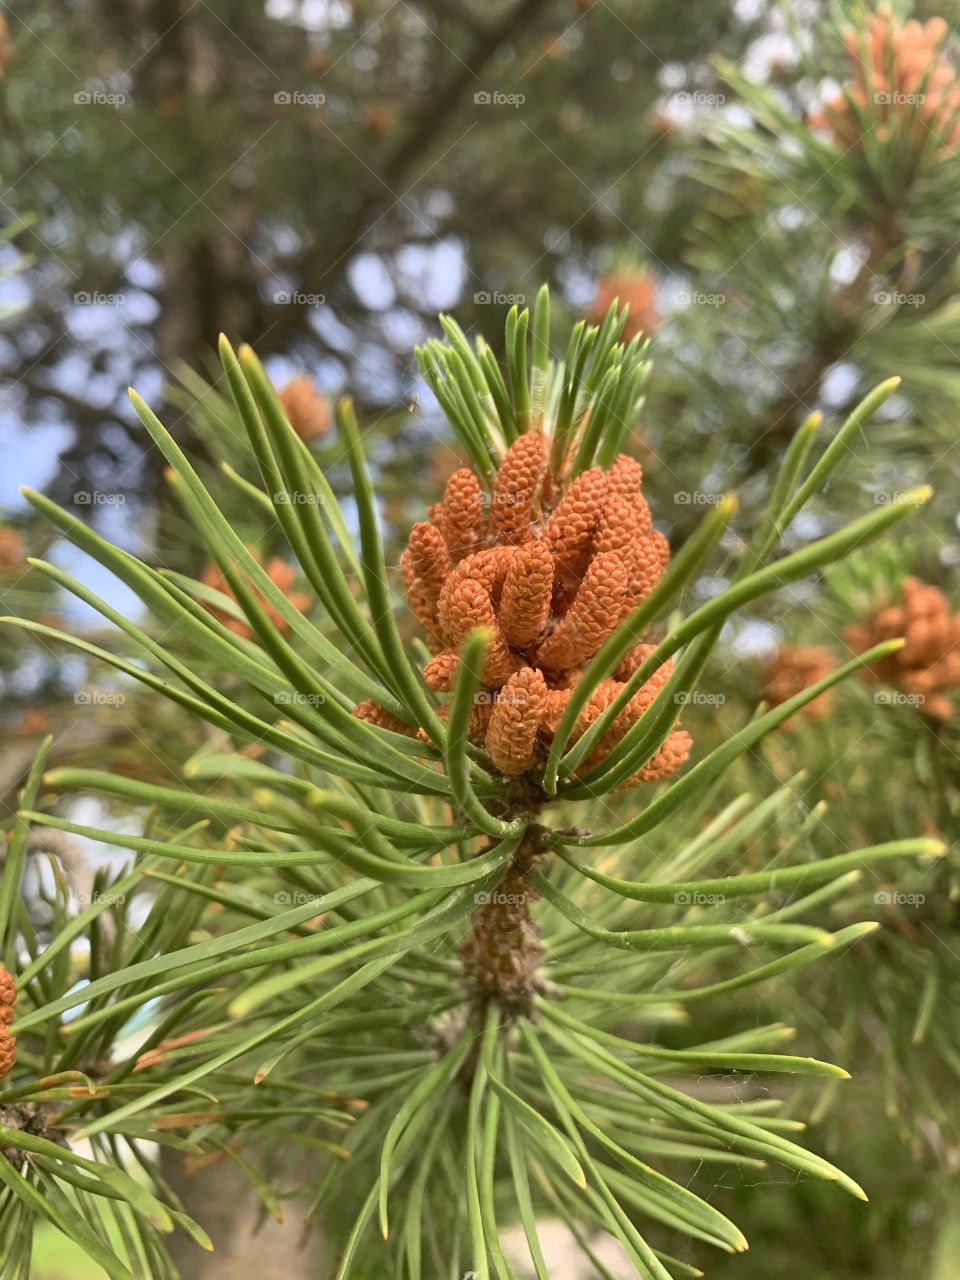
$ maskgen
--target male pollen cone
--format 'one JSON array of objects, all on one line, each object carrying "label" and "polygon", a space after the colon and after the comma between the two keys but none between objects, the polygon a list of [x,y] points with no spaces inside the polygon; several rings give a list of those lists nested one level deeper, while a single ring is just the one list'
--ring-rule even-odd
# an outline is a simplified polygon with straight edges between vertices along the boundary
[{"label": "male pollen cone", "polygon": [[937,153],[940,157],[955,150],[960,142],[960,83],[955,66],[941,49],[948,30],[945,20],[935,16],[922,24],[914,18],[901,25],[887,7],[868,16],[865,30],[849,30],[844,37],[852,81],[810,119],[813,127],[831,129],[836,142],[847,149],[863,148],[867,132],[882,139],[897,133],[919,150],[931,136],[941,144]]},{"label": "male pollen cone", "polygon": [[[836,661],[828,649],[817,646],[802,646],[784,645],[779,648],[767,662],[762,673],[760,692],[763,700],[773,706],[778,706],[817,683],[835,669]],[[799,714],[808,721],[820,721],[830,714],[834,694],[828,690],[806,705]],[[783,725],[788,729],[792,727],[793,717]]]},{"label": "male pollen cone", "polygon": [[13,1020],[17,992],[14,977],[5,969],[0,966],[0,1080],[8,1075],[14,1066],[16,1058],[16,1039],[8,1029]]},{"label": "male pollen cone", "polygon": [[[448,480],[442,502],[430,508],[428,521],[415,524],[401,562],[405,591],[412,611],[427,631],[433,655],[424,668],[424,682],[434,693],[447,694],[454,688],[461,646],[472,631],[482,626],[492,635],[468,732],[472,743],[485,748],[495,768],[506,776],[519,776],[540,766],[582,670],[626,616],[655,588],[670,558],[667,540],[654,528],[642,490],[642,466],[623,454],[607,469],[595,465],[567,482],[549,469],[547,443],[539,431],[524,433],[506,451],[487,497],[476,474],[463,467]],[[648,709],[673,668],[665,662],[635,694],[590,754],[583,768],[598,765]],[[614,699],[654,647],[640,642],[593,695],[571,736],[576,741]],[[667,776],[684,763],[690,750],[689,735],[674,726],[658,751],[626,785]],[[363,703],[356,713],[373,722],[382,714]]]},{"label": "male pollen cone", "polygon": [[439,506],[439,526],[451,557],[455,560],[459,560],[479,547],[482,537],[484,521],[484,506],[482,489],[479,480],[473,471],[468,468],[461,468],[453,473],[446,485],[443,501]]},{"label": "male pollen cone", "polygon": [[901,637],[906,641],[902,648],[863,669],[861,675],[867,682],[890,684],[898,688],[928,719],[944,722],[953,716],[955,707],[947,692],[960,688],[960,614],[951,614],[945,595],[939,588],[908,577],[902,584],[899,602],[886,607],[865,623],[847,627],[843,636],[854,651],[860,653],[885,640]]}]

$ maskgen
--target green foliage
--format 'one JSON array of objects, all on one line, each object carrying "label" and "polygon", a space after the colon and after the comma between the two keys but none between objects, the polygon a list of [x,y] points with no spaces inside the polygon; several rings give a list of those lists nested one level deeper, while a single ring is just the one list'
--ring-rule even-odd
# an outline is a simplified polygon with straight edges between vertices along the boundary
[{"label": "green foliage", "polygon": [[[546,1277],[536,1226],[546,1214],[567,1221],[588,1258],[597,1229],[613,1237],[644,1280],[693,1274],[655,1242],[670,1231],[732,1253],[746,1247],[739,1228],[687,1184],[701,1164],[778,1165],[863,1197],[855,1180],[795,1142],[775,1100],[739,1100],[730,1078],[787,1074],[834,1081],[846,1072],[806,1055],[781,1052],[794,1033],[778,1021],[714,1037],[693,1017],[703,1003],[844,952],[874,927],[866,920],[827,930],[820,914],[867,869],[893,858],[937,858],[943,845],[928,837],[840,847],[787,784],[759,803],[747,796],[716,804],[721,774],[794,712],[899,642],[882,644],[743,728],[641,802],[616,787],[659,750],[729,617],[766,594],[819,572],[908,517],[930,494],[919,489],[789,553],[771,558],[806,503],[844,460],[847,442],[896,387],[893,379],[874,390],[810,465],[811,430],[804,425],[727,587],[697,609],[687,599],[736,510],[732,500],[715,509],[679,553],[661,585],[628,617],[583,673],[573,697],[580,705],[651,625],[664,636],[627,688],[636,689],[673,654],[678,664],[650,709],[599,766],[573,776],[590,743],[567,744],[573,712],[540,776],[504,779],[466,736],[488,636],[468,637],[445,723],[401,629],[361,435],[349,401],[338,406],[338,442],[351,471],[356,524],[335,505],[324,473],[288,423],[255,355],[221,342],[222,367],[260,475],[256,506],[275,515],[316,600],[304,614],[250,553],[178,444],[136,394],[133,405],[170,469],[170,485],[233,596],[141,562],[38,494],[27,495],[61,532],[136,592],[154,619],[141,627],[51,563],[37,566],[119,627],[132,658],[42,623],[8,622],[100,660],[214,728],[217,742],[184,761],[178,786],[162,786],[98,769],[33,769],[7,862],[0,916],[7,964],[19,977],[17,1068],[0,1093],[0,1115],[30,1102],[41,1121],[0,1129],[16,1160],[0,1162],[14,1247],[0,1276],[27,1276],[33,1223],[49,1219],[116,1276],[172,1276],[159,1240],[174,1224],[202,1239],[140,1146],[148,1137],[198,1158],[231,1152],[272,1211],[290,1151],[314,1154],[302,1191],[339,1245],[338,1277],[519,1276],[503,1238],[508,1224],[523,1228],[538,1278]],[[420,358],[463,448],[488,480],[511,439],[533,427],[546,433],[558,474],[571,475],[619,453],[649,374],[642,342],[619,342],[625,316],[615,306],[600,326],[577,325],[562,363],[551,357],[549,297],[542,291],[533,312],[507,316],[505,376],[481,339],[473,348],[453,321]],[[18,891],[32,827],[133,851],[132,866],[72,918],[58,905],[49,946],[40,945]],[[508,958],[530,971],[518,999],[484,987],[463,936],[501,907]],[[108,795],[132,821],[101,829],[50,812],[49,792]],[[423,736],[381,730],[350,713],[369,696]],[[77,984],[71,943],[89,939],[88,982]],[[146,1019],[147,1041],[131,1049],[122,1039],[133,1018]],[[723,1100],[690,1088],[692,1074],[711,1077]],[[675,1026],[686,1028],[684,1048],[661,1043]],[[145,1170],[151,1191],[126,1172],[132,1161]],[[90,1160],[68,1144],[89,1139]]]}]

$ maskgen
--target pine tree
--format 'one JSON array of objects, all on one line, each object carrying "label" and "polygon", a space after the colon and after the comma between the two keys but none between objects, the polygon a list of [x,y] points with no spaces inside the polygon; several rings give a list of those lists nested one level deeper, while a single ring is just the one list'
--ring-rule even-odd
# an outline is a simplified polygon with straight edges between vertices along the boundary
[{"label": "pine tree", "polygon": [[[338,1245],[337,1276],[518,1275],[504,1251],[503,1228],[520,1223],[537,1277],[546,1277],[536,1226],[546,1213],[565,1220],[588,1259],[597,1228],[618,1240],[637,1275],[661,1280],[695,1273],[656,1242],[668,1229],[735,1253],[746,1247],[739,1228],[687,1185],[691,1164],[771,1162],[864,1196],[847,1173],[788,1138],[771,1100],[711,1102],[684,1085],[686,1076],[741,1073],[843,1078],[840,1067],[781,1051],[792,1033],[779,1022],[713,1037],[699,1018],[700,1004],[840,953],[875,927],[863,920],[834,933],[805,921],[859,869],[943,851],[936,839],[912,838],[823,854],[816,813],[797,824],[789,785],[756,806],[746,797],[715,806],[724,772],[769,733],[850,675],[896,654],[902,642],[882,639],[708,751],[698,752],[697,681],[725,623],[741,607],[821,570],[900,523],[930,496],[919,489],[783,556],[777,545],[897,384],[889,379],[864,399],[811,465],[809,431],[796,433],[753,534],[737,548],[727,588],[693,610],[681,606],[728,538],[737,503],[719,502],[673,556],[642,491],[642,467],[623,450],[649,373],[642,338],[620,341],[627,316],[614,303],[600,325],[576,324],[560,361],[554,357],[547,290],[506,320],[506,370],[450,321],[419,357],[468,461],[409,539],[399,573],[424,639],[402,637],[396,576],[388,567],[360,431],[349,400],[338,404],[338,433],[352,474],[358,538],[250,348],[220,343],[224,372],[261,475],[248,500],[282,528],[315,602],[304,612],[227,522],[181,449],[139,396],[133,405],[169,468],[169,482],[221,575],[216,585],[156,571],[38,493],[28,498],[59,530],[141,596],[154,620],[142,628],[51,562],[36,566],[114,623],[136,659],[37,622],[10,621],[44,641],[63,641],[216,728],[225,747],[183,762],[180,786],[158,786],[102,768],[32,770],[8,852],[0,908],[4,956],[0,1179],[10,1242],[2,1275],[28,1276],[33,1224],[51,1220],[115,1277],[172,1275],[161,1239],[175,1225],[206,1242],[142,1145],[149,1139],[184,1152],[198,1167],[227,1155],[247,1169],[269,1212],[288,1194],[293,1153],[310,1155],[303,1193]],[[100,875],[80,913],[71,917],[62,880],[38,923],[19,894],[32,832],[88,837],[136,853],[128,871]],[[122,806],[139,830],[93,828],[50,813],[50,792],[103,794]],[[740,873],[742,850],[775,823],[786,835],[754,871]],[[689,1048],[667,1048],[658,1029],[689,1018]],[[77,985],[70,949],[84,939],[90,980]],[[134,1046],[125,1038],[133,1018],[146,1019],[147,1037]],[[770,909],[771,889],[797,892],[790,905]]]}]

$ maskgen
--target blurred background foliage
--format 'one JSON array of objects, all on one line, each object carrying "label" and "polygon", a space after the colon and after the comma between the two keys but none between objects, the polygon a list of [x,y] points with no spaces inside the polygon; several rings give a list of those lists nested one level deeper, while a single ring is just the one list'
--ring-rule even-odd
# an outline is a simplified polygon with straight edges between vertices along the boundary
[{"label": "blurred background foliage", "polygon": [[[97,623],[24,562],[43,554],[104,591],[92,565],[61,545],[20,500],[13,481],[27,480],[154,564],[200,576],[205,568],[124,394],[133,382],[195,457],[242,535],[268,563],[280,542],[242,487],[254,469],[211,355],[220,329],[254,344],[338,494],[350,488],[329,406],[341,388],[355,395],[384,500],[385,528],[397,549],[458,461],[410,350],[435,334],[438,308],[494,342],[505,310],[549,279],[560,304],[556,330],[621,296],[652,341],[653,375],[633,440],[656,521],[676,548],[711,503],[740,487],[740,531],[750,530],[793,430],[818,412],[822,437],[878,378],[900,373],[904,384],[793,533],[799,541],[829,530],[862,501],[893,502],[914,484],[933,483],[937,495],[909,533],[841,570],[787,588],[729,628],[686,718],[701,752],[742,728],[760,701],[847,657],[854,632],[901,605],[905,579],[935,587],[946,651],[957,592],[960,386],[960,177],[955,104],[882,102],[851,103],[869,39],[871,12],[859,3],[699,0],[694,11],[649,0],[515,0],[511,3],[183,0],[39,2],[7,9],[0,86],[0,266],[7,268],[0,346],[4,394],[0,422],[0,594],[5,612],[66,620],[95,639]],[[960,1154],[960,941],[955,860],[899,882],[864,881],[835,923],[880,917],[884,932],[835,966],[740,997],[739,1016],[764,1021],[787,1006],[809,1052],[845,1063],[856,1083],[807,1089],[790,1111],[817,1120],[819,1145],[867,1185],[872,1204],[846,1203],[816,1185],[754,1187],[751,1170],[719,1178],[714,1198],[746,1228],[751,1253],[707,1266],[712,1277],[946,1280],[960,1268],[956,1227]],[[748,755],[725,786],[762,797],[804,770],[796,795],[804,812],[826,802],[831,853],[922,832],[956,843],[960,811],[960,738],[948,671],[939,683],[852,682]],[[118,772],[169,784],[185,758],[217,746],[175,713],[128,690],[117,696],[80,661],[1,632],[0,802],[8,813],[41,734],[54,729],[53,760],[68,764],[106,747]],[[898,4],[897,18],[943,16],[942,66],[960,60],[960,5]],[[703,599],[724,585],[720,576],[697,583]],[[854,53],[842,38],[853,22],[862,32]],[[54,1258],[43,1275],[75,1274]],[[921,642],[915,676],[932,668]],[[134,605],[112,586],[115,608]]]}]

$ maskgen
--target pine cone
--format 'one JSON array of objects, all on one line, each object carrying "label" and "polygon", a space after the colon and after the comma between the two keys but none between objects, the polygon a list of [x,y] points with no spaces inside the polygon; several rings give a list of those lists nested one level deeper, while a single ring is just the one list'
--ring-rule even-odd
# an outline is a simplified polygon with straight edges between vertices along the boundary
[{"label": "pine cone", "polygon": [[866,31],[851,30],[844,37],[853,81],[810,119],[813,127],[830,129],[837,143],[847,150],[864,146],[863,118],[881,120],[887,132],[901,134],[918,150],[931,134],[942,140],[940,155],[954,151],[960,143],[960,88],[955,67],[941,50],[948,27],[942,18],[932,18],[923,24],[913,19],[902,25],[886,10],[868,16]]},{"label": "pine cone", "polygon": [[930,720],[943,721],[951,718],[956,708],[946,693],[960,687],[960,614],[950,614],[946,598],[938,588],[908,577],[902,584],[900,602],[879,610],[872,620],[845,628],[844,638],[855,652],[863,652],[881,641],[901,637],[906,641],[902,648],[864,669],[861,676],[870,683],[892,684]]},{"label": "pine cone", "polygon": [[308,375],[298,375],[287,382],[277,395],[284,412],[299,437],[306,442],[328,432],[332,424],[332,416],[329,398],[318,391]]},{"label": "pine cone", "polygon": [[0,1026],[0,1080],[7,1076],[13,1069],[16,1059],[16,1038],[4,1027]]},{"label": "pine cone", "polygon": [[354,709],[352,714],[357,718],[367,723],[407,736],[415,736],[416,732],[413,728],[374,701],[367,699],[358,704]]},{"label": "pine cone", "polygon": [[[525,773],[540,762],[583,669],[631,609],[649,595],[670,559],[667,540],[652,527],[649,508],[640,490],[644,471],[638,462],[622,454],[608,470],[594,466],[566,484],[548,469],[546,442],[538,430],[523,434],[510,446],[492,483],[490,520],[484,516],[485,500],[479,478],[466,467],[454,472],[446,486],[443,501],[430,509],[430,520],[414,526],[400,563],[410,607],[427,631],[433,656],[424,668],[424,681],[433,692],[448,693],[455,687],[460,647],[472,631],[482,626],[492,635],[469,731],[470,741],[485,747],[495,768],[510,777]],[[599,764],[649,707],[673,668],[666,662],[631,699],[585,762],[585,769]],[[624,683],[653,649],[640,643],[592,697],[572,735],[579,738],[621,691]],[[675,729],[657,756],[637,776],[637,780],[664,776],[684,762],[689,746],[689,736]],[[363,718],[376,722],[385,713],[364,703]]]},{"label": "pine cone", "polygon": [[8,1029],[13,1020],[17,992],[14,977],[5,969],[0,966],[0,1080],[12,1071],[16,1058],[16,1039]]},{"label": "pine cone", "polygon": [[4,968],[0,967],[0,1025],[8,1026],[13,1021],[17,992],[14,977]]},{"label": "pine cone", "polygon": [[[818,682],[835,669],[836,663],[830,651],[822,647],[785,645],[779,648],[763,669],[760,687],[760,697],[773,707],[780,705]],[[810,720],[822,720],[830,713],[833,699],[832,691],[826,691],[806,705],[799,714]]]}]

